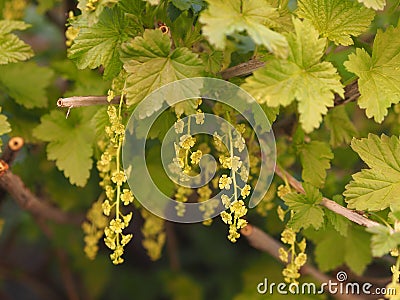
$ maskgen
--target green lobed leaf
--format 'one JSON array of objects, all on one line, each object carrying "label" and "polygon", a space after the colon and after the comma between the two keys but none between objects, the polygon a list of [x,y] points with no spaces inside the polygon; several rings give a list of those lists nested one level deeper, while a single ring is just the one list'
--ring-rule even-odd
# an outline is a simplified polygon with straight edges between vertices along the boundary
[{"label": "green lobed leaf", "polygon": [[211,53],[205,52],[201,53],[200,56],[203,62],[205,69],[205,71],[213,74],[217,74],[221,69],[222,62],[223,60],[223,56],[224,56],[222,51],[212,51]]},{"label": "green lobed leaf", "polygon": [[151,5],[159,5],[160,1],[161,0],[144,0],[147,2]]},{"label": "green lobed leaf", "polygon": [[380,257],[388,253],[392,250],[397,248],[400,244],[400,232],[392,232],[391,228],[383,225],[378,226],[370,227],[366,229],[369,233],[372,233],[371,242],[371,248],[373,256]]},{"label": "green lobed leaf", "polygon": [[127,104],[131,105],[139,102],[156,89],[166,84],[180,79],[202,76],[204,68],[202,62],[197,55],[192,52],[187,48],[179,47],[173,50],[171,48],[171,42],[169,36],[162,33],[161,30],[145,30],[143,37],[137,37],[130,42],[123,45],[122,53],[124,61],[124,67],[128,74],[126,85],[127,99]]},{"label": "green lobed leaf", "polygon": [[226,47],[227,36],[244,31],[250,36],[257,45],[262,45],[279,57],[285,58],[288,53],[288,43],[283,35],[270,29],[266,24],[271,23],[280,17],[278,11],[266,0],[250,0],[246,1],[234,0],[207,0],[208,6],[206,10],[202,12],[199,19],[204,25],[202,29],[203,33],[214,46],[218,49],[222,50]]},{"label": "green lobed leaf", "polygon": [[28,108],[41,107],[47,107],[47,103],[46,88],[50,85],[53,74],[52,70],[46,67],[40,67],[33,62],[25,62],[23,63],[14,63],[0,66],[0,89],[4,90],[10,97],[14,98],[16,102]]},{"label": "green lobed leaf", "polygon": [[328,229],[327,231],[321,232],[321,238],[314,240],[316,245],[314,255],[315,253],[315,259],[320,270],[324,272],[333,270],[345,263],[347,264],[354,273],[361,275],[372,258],[370,247],[365,241],[370,235],[362,228],[353,226],[349,229],[347,237],[345,237],[333,229]]},{"label": "green lobed leaf", "polygon": [[342,105],[329,110],[327,115],[325,117],[325,123],[326,127],[330,130],[330,144],[334,147],[338,146],[344,143],[347,144],[351,141],[352,138],[358,135],[357,130],[349,118],[346,111],[345,107]]},{"label": "green lobed leaf", "polygon": [[191,7],[194,11],[198,12],[197,11],[201,10],[201,9],[204,5],[205,4],[203,0],[173,0],[171,1],[173,5],[182,11],[189,10]]},{"label": "green lobed leaf", "polygon": [[75,62],[79,69],[89,68],[93,69],[99,67],[101,64],[105,68],[104,73],[104,78],[109,79],[115,77],[122,70],[122,63],[119,57],[119,52],[122,42],[128,38],[125,32],[126,24],[124,14],[116,7],[112,9],[107,8],[103,11],[99,22],[91,27],[85,25],[80,28],[78,36],[75,38],[74,43],[68,51],[68,57]]},{"label": "green lobed leaf", "polygon": [[328,108],[334,106],[334,92],[338,93],[342,98],[344,90],[336,70],[330,62],[320,62],[325,50],[326,39],[318,37],[318,33],[307,20],[303,21],[294,18],[295,33],[288,34],[289,49],[289,55],[287,60],[273,58],[268,62],[266,66],[254,72],[252,76],[248,77],[242,87],[255,97],[256,100],[261,103],[266,103],[270,106],[275,107],[281,105],[286,106],[296,99],[298,103],[298,108],[300,115],[300,121],[305,132],[310,132],[319,127],[322,120],[322,115],[327,114]]},{"label": "green lobed leaf", "polygon": [[2,135],[11,131],[11,127],[8,121],[7,120],[7,116],[6,116],[3,114],[1,114],[0,117],[0,135]]},{"label": "green lobed leaf", "polygon": [[357,101],[360,108],[366,109],[366,114],[368,118],[374,117],[375,122],[381,123],[388,112],[387,108],[394,104],[398,103],[400,99],[400,27],[396,28],[389,26],[384,33],[379,29],[373,45],[372,57],[363,49],[357,48],[355,54],[349,55],[349,60],[344,63],[347,70],[357,75],[359,78],[358,84],[361,95]]},{"label": "green lobed leaf", "polygon": [[324,219],[324,212],[319,204],[322,199],[322,195],[317,188],[307,183],[303,183],[303,187],[306,193],[307,194],[293,193],[295,192],[284,195],[283,199],[285,203],[290,209],[294,211],[294,214],[288,224],[291,227],[296,231],[302,228],[306,229],[312,225],[316,230],[322,226]]},{"label": "green lobed leaf", "polygon": [[[99,20],[101,21],[103,17],[101,15],[106,8],[110,8],[114,6],[120,0],[99,0],[95,1],[85,0],[79,0],[78,3],[77,7],[81,10],[83,19],[84,19],[88,26],[92,26],[98,22]],[[134,1],[143,1],[141,0],[131,0]],[[94,9],[91,8],[94,7]]]},{"label": "green lobed leaf", "polygon": [[300,155],[300,160],[303,167],[302,176],[303,180],[312,184],[317,187],[323,187],[326,177],[326,170],[330,168],[330,160],[334,157],[332,152],[328,144],[324,142],[318,141],[311,141],[310,143],[301,145],[298,150]]},{"label": "green lobed leaf", "polygon": [[31,26],[22,21],[4,20],[0,20],[0,65],[27,60],[34,55],[33,51],[30,46],[13,34],[10,33],[15,30],[25,30]]},{"label": "green lobed leaf", "polygon": [[67,120],[63,112],[54,110],[41,118],[41,124],[34,129],[33,133],[36,138],[49,143],[47,146],[47,156],[49,160],[55,160],[57,166],[69,180],[73,184],[80,186],[85,186],[90,174],[92,166],[92,159],[93,151],[92,146],[94,139],[95,129],[91,121],[93,114],[93,109],[74,109]]},{"label": "green lobed leaf", "polygon": [[374,17],[374,11],[366,8],[366,7],[356,2],[349,0],[300,0],[298,3],[297,15],[302,18],[308,19],[319,32],[323,36],[334,42],[345,46],[354,44],[350,36],[357,36],[366,31]]},{"label": "green lobed leaf", "polygon": [[354,151],[358,153],[362,160],[367,164],[370,169],[364,169],[352,176],[353,180],[347,185],[344,194],[349,208],[353,209],[375,211],[382,210],[389,207],[393,210],[397,210],[400,206],[400,160],[399,156],[400,150],[400,143],[399,138],[395,136],[389,137],[385,135],[379,137],[369,133],[368,138],[364,138],[359,140],[353,139],[351,146]]},{"label": "green lobed leaf", "polygon": [[358,0],[358,2],[363,3],[366,7],[371,8],[375,10],[383,10],[386,4],[386,0]]},{"label": "green lobed leaf", "polygon": [[[7,120],[7,116],[3,115],[5,114],[0,114],[0,135],[2,135],[11,131],[11,127],[10,124]],[[2,141],[0,138],[0,146],[2,146]],[[1,111],[1,106],[0,108],[0,113]],[[1,148],[0,151],[1,153]]]}]

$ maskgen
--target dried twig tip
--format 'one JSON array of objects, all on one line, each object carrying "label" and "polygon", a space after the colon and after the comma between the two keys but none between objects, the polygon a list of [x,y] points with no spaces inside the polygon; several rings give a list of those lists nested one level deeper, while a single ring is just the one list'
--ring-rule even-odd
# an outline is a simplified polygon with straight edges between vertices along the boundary
[{"label": "dried twig tip", "polygon": [[8,147],[13,151],[17,151],[21,149],[23,147],[24,143],[24,139],[21,137],[13,137],[9,140],[8,145]]},{"label": "dried twig tip", "polygon": [[3,160],[0,160],[0,176],[2,176],[9,168],[8,164]]},{"label": "dried twig tip", "polygon": [[60,97],[57,101],[57,106],[59,107],[63,107],[63,99],[61,98]]},{"label": "dried twig tip", "polygon": [[253,230],[253,226],[249,224],[248,223],[245,227],[240,230],[241,234],[244,236],[248,236],[252,234]]}]

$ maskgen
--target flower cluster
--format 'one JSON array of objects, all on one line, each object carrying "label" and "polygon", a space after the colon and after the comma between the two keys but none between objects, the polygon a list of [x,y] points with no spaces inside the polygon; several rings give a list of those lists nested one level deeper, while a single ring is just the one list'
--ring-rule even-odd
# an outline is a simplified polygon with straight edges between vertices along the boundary
[{"label": "flower cluster", "polygon": [[71,11],[70,10],[67,22],[69,23],[69,27],[68,25],[66,32],[65,30],[65,35],[66,39],[65,43],[67,47],[71,47],[74,40],[78,35],[79,31],[79,28],[73,25],[72,24],[75,19],[76,21],[76,17],[75,17],[73,12]]},{"label": "flower cluster", "polygon": [[4,3],[3,14],[3,18],[6,20],[13,20],[22,19],[24,16],[25,10],[28,4],[26,0],[13,0],[9,1],[5,1]]},{"label": "flower cluster", "polygon": [[205,220],[203,221],[203,225],[207,225],[207,226],[212,224],[212,220],[211,217],[215,210],[218,206],[218,200],[214,199],[210,199],[212,194],[212,191],[208,185],[203,186],[197,189],[197,194],[199,195],[198,202],[202,202],[199,208],[203,213],[203,216]]},{"label": "flower cluster", "polygon": [[[227,126],[221,129],[225,134],[221,136],[217,133],[214,133],[214,142],[217,149],[222,150],[223,155],[219,156],[219,160],[223,169],[227,169],[231,171],[229,176],[225,174],[221,175],[218,181],[219,190],[228,191],[234,190],[231,196],[222,193],[221,200],[227,210],[221,213],[221,217],[224,223],[229,224],[229,230],[228,239],[232,242],[236,242],[240,235],[239,231],[247,225],[247,221],[243,218],[247,213],[247,208],[246,208],[243,200],[250,194],[251,188],[249,184],[246,184],[248,178],[247,165],[242,160],[239,155],[235,155],[235,153],[239,153],[243,151],[245,144],[242,135],[246,127],[239,125],[233,130]],[[225,144],[229,149],[224,146],[224,139],[227,139]],[[241,180],[244,184],[238,184]]]},{"label": "flower cluster", "polygon": [[141,214],[145,221],[143,226],[141,230],[144,238],[142,242],[143,247],[146,249],[147,253],[151,260],[156,260],[160,258],[162,249],[165,243],[166,237],[165,231],[164,229],[165,221],[162,219],[147,211],[146,209],[142,208],[141,210]]},{"label": "flower cluster", "polygon": [[[108,226],[104,228],[104,241],[107,247],[114,252],[109,256],[114,264],[119,264],[123,262],[122,256],[124,252],[124,248],[128,242],[132,239],[133,234],[124,234],[123,230],[127,228],[132,218],[132,212],[125,214],[122,211],[123,206],[130,205],[135,200],[132,193],[129,188],[125,188],[127,179],[125,174],[121,168],[121,150],[125,132],[125,127],[122,123],[121,111],[122,107],[123,96],[121,96],[121,102],[118,108],[112,105],[108,106],[107,111],[109,123],[105,128],[107,143],[103,148],[103,152],[97,162],[97,168],[102,179],[100,183],[105,192],[106,198],[101,205],[102,211],[104,215],[110,218]],[[108,98],[112,99],[114,94],[112,91],[109,91]]]},{"label": "flower cluster", "polygon": [[98,240],[102,237],[104,232],[104,228],[107,226],[108,220],[103,214],[102,205],[102,200],[97,200],[99,201],[94,202],[91,207],[88,211],[86,218],[82,225],[82,229],[85,235],[84,240],[85,244],[84,251],[88,258],[92,260],[96,257],[98,250]]},{"label": "flower cluster", "polygon": [[99,0],[88,0],[86,4],[85,10],[89,12],[89,11],[93,11],[96,10],[96,5],[98,1]]},{"label": "flower cluster", "polygon": [[[197,142],[196,138],[191,135],[191,124],[194,120],[196,124],[200,125],[204,123],[205,117],[204,113],[198,108],[201,103],[201,99],[197,99],[195,105],[197,107],[196,114],[188,116],[186,125],[181,116],[184,111],[184,106],[175,106],[175,111],[177,115],[177,120],[174,124],[175,132],[179,135],[179,139],[174,144],[175,152],[175,156],[172,163],[168,166],[171,172],[179,175],[179,181],[184,182],[189,180],[188,175],[194,175],[197,168],[204,153],[210,150],[206,146],[196,150],[193,149]],[[175,207],[177,215],[182,217],[185,212],[185,206],[183,203],[188,201],[188,196],[192,194],[192,190],[188,188],[182,187],[177,184],[177,190],[175,194],[175,199],[177,203]],[[211,216],[213,207],[214,209],[218,205],[212,205],[208,204],[200,207],[201,209],[206,216]],[[207,200],[205,199],[199,198],[200,202]]]},{"label": "flower cluster", "polygon": [[283,263],[287,263],[286,267],[284,268],[282,272],[284,279],[287,283],[297,283],[297,280],[300,276],[299,270],[306,263],[307,259],[307,254],[305,253],[306,245],[306,241],[304,237],[300,242],[296,242],[296,233],[290,228],[286,228],[281,234],[281,241],[289,246],[288,251],[281,247],[279,250],[279,257]]},{"label": "flower cluster", "polygon": [[[397,247],[390,251],[390,255],[394,257],[396,257],[396,264],[391,266],[392,277],[392,281],[386,286],[386,290],[389,291],[393,291],[395,292],[387,293],[385,296],[386,299],[395,300],[400,300],[400,261],[399,248]],[[395,219],[394,224],[394,232],[400,232],[400,221]]]},{"label": "flower cluster", "polygon": [[247,213],[247,209],[244,204],[243,200],[235,200],[229,207],[229,212],[225,211],[221,213],[221,217],[224,223],[229,225],[229,230],[228,239],[232,242],[236,242],[240,235],[239,230],[243,228],[247,225],[247,221],[243,218]]},{"label": "flower cluster", "polygon": [[178,216],[183,217],[185,212],[185,206],[186,205],[182,204],[188,201],[188,197],[192,194],[192,190],[189,188],[184,187],[179,185],[175,194],[175,199],[177,202],[176,207],[175,205],[176,212]]}]

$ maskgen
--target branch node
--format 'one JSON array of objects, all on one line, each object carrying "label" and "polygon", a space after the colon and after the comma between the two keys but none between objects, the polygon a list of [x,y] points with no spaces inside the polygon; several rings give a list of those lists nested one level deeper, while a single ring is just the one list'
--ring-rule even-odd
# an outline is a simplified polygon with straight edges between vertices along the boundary
[{"label": "branch node", "polygon": [[0,177],[4,175],[5,172],[9,169],[9,165],[4,160],[0,160]]},{"label": "branch node", "polygon": [[245,227],[240,230],[240,232],[243,236],[247,236],[246,237],[251,235],[253,231],[253,226],[249,224],[248,223]]}]

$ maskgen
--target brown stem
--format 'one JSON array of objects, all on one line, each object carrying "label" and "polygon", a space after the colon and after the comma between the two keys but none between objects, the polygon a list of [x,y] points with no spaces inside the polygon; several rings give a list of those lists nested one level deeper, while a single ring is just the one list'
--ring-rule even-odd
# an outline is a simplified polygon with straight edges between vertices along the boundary
[{"label": "brown stem", "polygon": [[178,252],[178,245],[176,235],[174,228],[174,224],[170,221],[166,221],[165,223],[165,227],[167,239],[166,238],[167,245],[167,249],[170,263],[170,267],[172,271],[179,271],[180,269],[180,264]]},{"label": "brown stem", "polygon": [[255,59],[253,59],[249,61],[226,69],[221,72],[220,74],[224,80],[227,80],[233,77],[248,75],[255,71],[256,70],[264,66],[265,66],[265,62],[259,61]]},{"label": "brown stem", "polygon": [[[223,79],[227,80],[233,77],[249,75],[258,69],[263,67],[266,65],[265,62],[259,61],[255,59],[250,60],[250,61],[228,68],[220,73]],[[345,86],[344,99],[343,99],[337,94],[335,94],[334,103],[335,106],[345,104],[354,101],[360,97],[360,93],[358,87],[358,82],[356,81]]]},{"label": "brown stem", "polygon": [[[370,227],[379,226],[380,224],[361,215],[354,211],[348,209],[340,205],[334,201],[324,197],[323,198],[320,204],[330,210],[337,214],[341,215],[351,221],[358,224],[369,228]],[[301,193],[305,193],[301,183],[292,176],[287,172],[283,170],[277,165],[275,171],[276,174],[284,180],[286,180],[297,192]]]},{"label": "brown stem", "polygon": [[74,97],[63,98],[59,98],[57,102],[57,106],[60,107],[65,107],[69,108],[78,107],[88,106],[99,105],[118,104],[120,100],[120,96],[115,96],[109,103],[107,100],[107,96],[72,96]]},{"label": "brown stem", "polygon": [[[78,291],[74,277],[69,265],[67,253],[63,249],[59,247],[55,247],[54,251],[58,260],[61,272],[61,277],[63,281],[66,292],[69,300],[78,300],[80,299]],[[49,240],[54,240],[54,234],[51,228],[45,223],[43,219],[35,217],[36,222],[42,230],[43,232]]]},{"label": "brown stem", "polygon": [[[268,253],[276,259],[281,262],[279,258],[279,249],[285,246],[276,240],[260,229],[250,224],[249,224],[241,230],[241,234],[246,237],[250,245],[255,248],[261,251]],[[301,274],[309,275],[313,277],[322,283],[337,282],[336,280],[319,271],[315,267],[308,263],[306,263],[301,269]],[[337,299],[344,300],[360,300],[364,298],[353,295],[348,295],[334,294],[333,297]],[[328,286],[325,286],[325,291],[329,292]]]},{"label": "brown stem", "polygon": [[12,163],[15,159],[19,151],[23,146],[24,145],[24,141],[22,137],[12,137],[7,144],[7,145],[0,159],[4,161],[9,165],[13,164]]},{"label": "brown stem", "polygon": [[344,99],[343,99],[337,94],[335,94],[334,103],[335,107],[336,106],[344,104],[357,100],[360,96],[360,94],[358,86],[358,81],[355,81],[345,86],[344,91],[345,89],[344,95]]},{"label": "brown stem", "polygon": [[0,188],[8,192],[21,208],[43,218],[51,220],[59,223],[80,225],[83,220],[83,216],[70,214],[65,212],[58,208],[39,200],[24,184],[20,177],[14,174],[8,169],[8,165],[3,161],[0,161],[0,169],[5,169],[0,176]]}]

